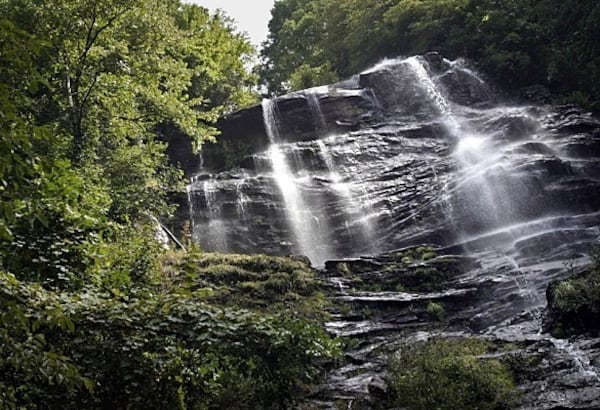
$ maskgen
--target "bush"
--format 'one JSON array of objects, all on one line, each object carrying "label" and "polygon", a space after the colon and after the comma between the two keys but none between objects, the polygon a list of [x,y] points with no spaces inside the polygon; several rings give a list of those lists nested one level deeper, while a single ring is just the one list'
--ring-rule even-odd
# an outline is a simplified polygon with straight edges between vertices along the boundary
[{"label": "bush", "polygon": [[592,263],[588,268],[566,280],[552,282],[547,288],[548,310],[548,318],[545,328],[556,337],[565,337],[587,333],[596,336],[600,335],[600,250],[596,249],[591,252]]},{"label": "bush", "polygon": [[444,306],[442,304],[434,302],[429,302],[426,309],[427,313],[437,320],[440,321],[444,320],[446,313]]},{"label": "bush", "polygon": [[100,289],[120,294],[135,286],[139,287],[156,282],[160,274],[159,259],[161,252],[161,247],[155,238],[156,234],[155,227],[147,223],[139,222],[133,226],[115,226],[95,243],[89,244],[84,251],[87,260],[85,274],[88,285],[92,284]]},{"label": "bush", "polygon": [[55,161],[50,171],[38,173],[31,185],[29,194],[24,197],[22,208],[15,212],[15,216],[8,226],[13,234],[8,237],[0,240],[0,266],[16,274],[21,279],[36,281],[52,286],[63,286],[83,283],[86,260],[85,249],[98,241],[99,233],[110,225],[105,216],[110,200],[107,193],[89,184],[72,169],[67,161]]},{"label": "bush", "polygon": [[412,410],[486,410],[513,409],[511,398],[514,393],[514,383],[512,375],[508,367],[497,360],[482,358],[488,349],[488,343],[478,339],[467,339],[445,340],[438,337],[427,341],[405,346],[390,359],[390,385],[393,404]]},{"label": "bush", "polygon": [[65,316],[57,298],[51,296],[38,285],[33,285],[20,282],[13,275],[0,271],[0,409],[49,409],[47,400],[57,396],[68,401],[75,393],[91,391],[93,384],[90,379],[84,377],[70,359],[54,346],[47,342],[47,332],[67,332],[74,329],[73,322]]},{"label": "bush", "polygon": [[2,273],[0,277],[0,304],[3,313],[0,317],[0,408],[89,409],[114,408],[143,409],[206,409],[210,408],[265,409],[290,408],[305,392],[305,387],[319,380],[323,361],[339,354],[339,344],[328,337],[319,325],[288,314],[270,315],[209,305],[195,294],[171,292],[160,295],[147,291],[131,292],[125,297],[116,300],[112,294],[93,291],[71,294],[64,292],[55,293],[36,285],[18,281],[13,275]]}]

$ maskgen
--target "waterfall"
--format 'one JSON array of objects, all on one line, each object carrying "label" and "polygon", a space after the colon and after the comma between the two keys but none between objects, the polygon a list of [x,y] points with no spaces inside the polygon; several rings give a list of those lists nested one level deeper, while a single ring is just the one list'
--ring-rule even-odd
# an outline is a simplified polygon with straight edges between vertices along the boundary
[{"label": "waterfall", "polygon": [[[549,282],[567,277],[564,261],[572,259],[574,268],[590,263],[585,255],[600,236],[600,146],[597,138],[600,122],[583,111],[567,107],[508,106],[499,102],[486,82],[463,61],[448,61],[433,53],[422,56],[387,60],[346,81],[284,95],[226,117],[216,149],[207,144],[204,160],[213,175],[202,175],[187,188],[191,211],[194,215],[194,232],[205,249],[280,255],[305,254],[315,266],[325,266],[332,288],[347,307],[334,316],[328,328],[337,335],[362,335],[367,346],[351,353],[366,356],[365,367],[386,361],[383,353],[422,329],[432,333],[449,324],[468,336],[483,337],[544,352],[545,357],[587,388],[598,386],[598,356],[592,346],[578,340],[571,342],[554,339],[540,331]],[[351,367],[332,376],[368,392],[364,381]],[[446,309],[446,318],[431,325],[429,306],[440,304]],[[537,393],[551,398],[561,391],[559,378]],[[570,397],[564,396],[551,405],[570,407]],[[436,281],[430,288],[417,281]]]},{"label": "waterfall", "polygon": [[[514,206],[512,196],[525,196],[528,192],[508,192],[506,188],[505,169],[510,167],[499,153],[498,146],[492,139],[493,135],[485,134],[474,130],[459,108],[455,109],[445,96],[444,91],[430,74],[424,62],[418,57],[410,57],[404,61],[414,74],[418,82],[440,119],[450,138],[455,139],[456,143],[453,153],[458,165],[458,179],[453,194],[459,193],[462,205],[468,207],[470,215],[482,225],[476,229],[496,229],[502,226],[519,222],[518,209]],[[456,234],[460,237],[465,237],[467,226],[458,227]],[[465,72],[477,81],[483,81],[470,70]],[[451,210],[455,209],[454,204],[448,204]],[[453,63],[450,67],[456,67],[459,63]],[[451,213],[449,218],[455,218]]]},{"label": "waterfall", "polygon": [[273,171],[273,176],[281,192],[287,218],[293,236],[292,241],[297,245],[297,252],[308,257],[314,265],[322,265],[327,259],[331,259],[333,255],[328,253],[326,215],[318,215],[312,212],[311,204],[306,202],[302,195],[301,188],[292,172],[279,143],[278,121],[275,103],[271,100],[264,99],[262,103],[264,125],[271,145],[269,149],[269,156],[271,160]]},{"label": "waterfall", "polygon": [[[318,266],[328,259],[355,257],[367,252],[379,252],[415,244],[432,243],[469,255],[482,263],[473,276],[489,277],[504,284],[503,292],[516,300],[515,309],[538,310],[548,279],[559,276],[558,261],[587,251],[586,246],[598,236],[594,175],[600,175],[593,160],[572,158],[585,148],[580,136],[568,136],[567,129],[559,130],[561,122],[571,121],[572,113],[562,118],[543,108],[523,106],[511,107],[497,103],[484,81],[461,61],[454,62],[428,55],[401,59],[388,60],[346,81],[282,96],[232,116],[232,126],[225,128],[223,146],[214,156],[232,156],[231,147],[239,147],[242,154],[233,167],[223,170],[223,164],[209,168],[218,175],[195,182],[188,192],[196,237],[202,239],[205,249],[306,255]],[[211,165],[215,161],[207,144],[205,162]],[[538,263],[533,256],[545,253],[552,256]],[[496,317],[508,317],[508,312],[499,312]],[[238,122],[245,116],[252,121]]]},{"label": "waterfall", "polygon": [[190,217],[189,220],[189,224],[190,236],[194,239],[195,219],[195,214],[194,201],[192,193],[192,188],[193,178],[187,186],[186,184],[186,193],[189,212]]},{"label": "waterfall", "polygon": [[352,206],[353,200],[352,195],[349,183],[343,182],[339,174],[336,172],[332,157],[329,150],[325,144],[322,140],[318,140],[316,143],[319,149],[319,154],[325,163],[329,172],[329,177],[332,183],[332,188],[341,194],[348,203]]},{"label": "waterfall", "polygon": [[[371,224],[372,220],[371,216],[372,210],[369,203],[363,203],[358,200],[353,193],[353,183],[350,181],[344,181],[337,171],[331,154],[329,149],[323,140],[317,140],[316,142],[319,149],[319,154],[323,160],[328,170],[332,188],[339,197],[345,214],[348,220],[346,223],[351,235],[354,233],[356,241],[361,244],[371,244],[365,248],[375,250],[373,231]],[[354,225],[358,225],[358,230],[352,229]]]},{"label": "waterfall", "polygon": [[[517,168],[519,164],[508,158],[505,151],[525,141],[540,143],[536,138],[537,127],[525,127],[518,136],[519,142],[501,140],[501,134],[492,130],[485,133],[475,130],[458,106],[456,112],[444,95],[444,91],[436,84],[423,63],[416,56],[406,60],[435,109],[450,137],[456,140],[453,156],[458,164],[457,183],[445,197],[454,197],[454,203],[461,202],[471,220],[479,220],[473,230],[487,240],[483,253],[481,245],[473,247],[466,241],[464,227],[454,225],[458,237],[463,238],[462,245],[465,250],[478,258],[482,266],[478,275],[492,275],[496,281],[508,280],[516,284],[514,294],[519,297],[523,312],[528,314],[532,323],[530,330],[539,329],[545,300],[543,294],[545,287],[539,288],[539,271],[553,272],[552,263],[523,266],[516,260],[519,255],[517,245],[544,235],[552,234],[562,225],[553,218],[532,218],[520,210],[520,204],[529,199],[531,194],[527,182],[527,176],[520,174],[511,174],[509,170]],[[550,341],[560,350],[570,356],[577,372],[590,379],[600,381],[596,370],[585,353],[568,340],[560,340],[550,337]],[[500,107],[482,112],[491,117],[487,122],[510,115],[522,118],[524,123],[535,122],[523,108]],[[482,83],[481,79],[472,71],[466,71],[467,75]],[[549,147],[544,145],[544,152],[555,152]],[[532,333],[529,337],[535,339],[540,335]],[[458,216],[450,215],[451,220]],[[466,110],[467,115],[474,112]],[[452,212],[456,206],[451,206]]]},{"label": "waterfall", "polygon": [[[467,253],[476,254],[492,271],[503,272],[516,286],[515,292],[522,300],[526,310],[532,313],[534,319],[539,320],[541,316],[537,312],[542,304],[542,297],[531,276],[535,272],[519,265],[514,254],[514,245],[519,240],[546,230],[546,226],[528,225],[525,229],[516,230],[509,227],[523,222],[516,204],[529,193],[519,175],[507,176],[507,169],[515,167],[502,154],[500,141],[494,141],[494,133],[481,133],[474,128],[466,115],[471,113],[463,107],[453,105],[446,97],[446,93],[429,71],[426,63],[420,57],[411,57],[404,61],[416,78],[418,83],[449,136],[455,143],[452,155],[457,165],[455,184],[446,187],[447,192],[443,196],[448,212],[447,217],[457,239]],[[503,239],[493,241],[493,251],[489,246],[484,254],[477,254],[477,248],[471,248],[467,238],[474,233],[491,232],[505,229]],[[466,74],[479,82],[483,82],[475,73],[469,70]],[[522,187],[517,191],[507,189],[508,184],[515,184]],[[512,110],[504,108],[498,111],[503,114]],[[523,115],[517,108],[513,112]],[[456,68],[456,63],[449,66]],[[456,223],[457,219],[463,223]]]},{"label": "waterfall", "polygon": [[203,191],[205,200],[205,204],[209,219],[207,228],[207,232],[198,232],[199,236],[203,234],[207,235],[208,242],[211,249],[221,251],[228,251],[228,246],[226,225],[222,214],[221,207],[216,197],[217,189],[215,182],[211,180],[207,180],[203,182]]},{"label": "waterfall", "polygon": [[600,377],[596,368],[592,365],[589,357],[571,341],[567,339],[557,339],[550,336],[549,340],[556,348],[564,352],[572,358],[573,363],[579,372],[586,377],[594,380],[600,382]]},{"label": "waterfall", "polygon": [[308,105],[311,112],[313,116],[316,120],[317,130],[319,132],[324,132],[327,130],[327,126],[324,114],[323,114],[320,103],[318,94],[315,92],[307,92],[306,95]]},{"label": "waterfall", "polygon": [[245,194],[243,189],[246,179],[244,176],[243,178],[236,183],[236,191],[237,203],[236,207],[238,215],[242,220],[247,220],[247,211],[246,207],[249,200],[248,196]]},{"label": "waterfall", "polygon": [[451,130],[455,132],[454,126],[455,122],[450,114],[448,102],[434,82],[421,61],[420,61],[418,57],[411,57],[405,60],[405,64],[407,64],[413,72],[417,80],[419,85],[426,93],[426,94],[433,103],[435,107],[441,115],[448,116],[444,120],[448,123],[445,125],[452,125]]},{"label": "waterfall", "polygon": [[[511,227],[551,216],[562,216],[561,210],[554,206],[554,196],[543,188],[552,175],[573,172],[562,158],[553,137],[540,128],[544,114],[529,107],[507,107],[495,103],[485,82],[461,61],[450,61],[428,55],[385,61],[349,80],[263,101],[260,131],[237,124],[224,133],[226,148],[216,151],[217,156],[228,158],[238,146],[245,157],[236,159],[235,168],[223,171],[224,164],[216,166],[208,144],[204,152],[209,170],[220,173],[208,182],[201,180],[187,189],[196,236],[227,250],[307,254],[317,265],[332,257],[351,257],[369,250],[363,243],[378,243],[374,250],[380,251],[421,241],[463,246],[463,250],[476,252],[485,244],[502,236],[503,240],[494,243],[495,252],[519,261],[518,248],[537,236],[563,229],[564,220],[556,219],[556,225],[529,224],[526,230]],[[541,168],[534,173],[522,168],[521,162],[535,160],[530,166]],[[536,150],[525,157],[517,150]],[[259,109],[241,112],[259,114]],[[327,110],[320,105],[327,100]]]}]

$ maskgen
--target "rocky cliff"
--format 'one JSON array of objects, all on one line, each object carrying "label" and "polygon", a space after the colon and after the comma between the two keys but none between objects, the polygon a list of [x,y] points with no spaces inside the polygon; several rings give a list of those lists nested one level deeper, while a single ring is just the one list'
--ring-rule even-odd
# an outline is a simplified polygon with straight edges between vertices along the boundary
[{"label": "rocky cliff", "polygon": [[[513,345],[512,354],[528,363],[520,369],[521,409],[600,408],[600,339],[557,340],[541,332],[541,322],[546,304],[545,293],[550,281],[567,276],[566,261],[573,270],[588,263],[587,252],[600,238],[600,121],[574,107],[546,107],[511,104],[501,100],[478,74],[461,61],[448,61],[435,54],[405,59],[388,60],[346,81],[279,97],[220,121],[220,143],[203,149],[203,170],[193,177],[187,191],[195,239],[207,250],[305,255],[323,271],[340,306],[328,328],[333,333],[358,340],[358,348],[348,352],[349,364],[332,372],[320,404],[329,406],[331,397],[343,397],[350,402],[366,399],[385,388],[385,357],[400,341],[440,334],[447,336],[472,335],[494,341],[498,346]],[[441,316],[432,313],[431,302],[444,308]]]}]

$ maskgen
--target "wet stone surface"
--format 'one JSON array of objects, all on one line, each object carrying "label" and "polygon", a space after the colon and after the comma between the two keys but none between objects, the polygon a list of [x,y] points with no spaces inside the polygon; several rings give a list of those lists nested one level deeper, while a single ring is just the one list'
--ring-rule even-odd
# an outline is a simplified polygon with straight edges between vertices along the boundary
[{"label": "wet stone surface", "polygon": [[592,339],[558,340],[541,331],[548,284],[569,275],[565,263],[576,269],[589,263],[588,252],[600,237],[600,121],[575,107],[545,107],[501,104],[489,85],[462,61],[448,61],[435,54],[387,61],[343,82],[279,97],[221,120],[221,142],[203,151],[204,167],[187,188],[194,239],[206,250],[307,256],[322,272],[335,308],[326,329],[348,342],[345,361],[330,371],[327,384],[310,401],[318,408],[376,408],[386,389],[386,364],[390,355],[404,343],[437,335],[448,338],[470,336],[491,340],[498,355],[523,366],[515,367],[522,409],[592,409],[600,407],[599,356],[598,342]]},{"label": "wet stone surface", "polygon": [[[521,303],[518,297],[497,301],[498,307],[489,299],[490,288],[497,288],[498,296],[510,290],[510,280],[505,281],[499,276],[482,279],[480,273],[482,267],[475,258],[446,254],[443,248],[422,245],[390,252],[374,257],[328,261],[322,273],[328,291],[335,302],[331,320],[327,325],[328,331],[345,341],[347,347],[344,359],[329,373],[327,381],[308,403],[309,408],[337,409],[346,408],[356,409],[385,408],[387,377],[387,364],[391,355],[404,344],[433,337],[479,337],[491,342],[496,348],[495,358],[510,366],[518,386],[519,409],[594,409],[600,407],[600,379],[597,372],[600,364],[600,339],[580,339],[570,340],[556,339],[541,331],[540,322],[543,305],[533,309],[530,304]],[[416,286],[411,273],[420,269],[426,269],[431,273],[427,277],[444,278],[429,283],[423,279]],[[432,304],[442,306],[442,311],[432,308]],[[496,314],[490,316],[489,309],[496,310]],[[395,291],[403,286],[404,292]],[[369,287],[378,289],[368,291]]]}]

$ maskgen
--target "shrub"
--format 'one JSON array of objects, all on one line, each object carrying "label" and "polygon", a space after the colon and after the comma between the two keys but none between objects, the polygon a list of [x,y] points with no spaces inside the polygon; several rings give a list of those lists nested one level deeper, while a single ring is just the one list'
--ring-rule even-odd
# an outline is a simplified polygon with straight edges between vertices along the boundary
[{"label": "shrub", "polygon": [[142,286],[156,281],[159,276],[159,257],[161,253],[160,245],[155,238],[155,231],[153,226],[139,222],[136,226],[126,227],[113,227],[112,232],[86,248],[85,254],[88,260],[85,275],[89,284],[93,284],[99,288],[118,294],[125,292],[133,286]]},{"label": "shrub", "polygon": [[580,273],[574,274],[568,280],[552,282],[547,288],[548,310],[548,320],[545,329],[549,331],[556,337],[566,337],[572,335],[587,333],[594,335],[600,335],[600,250],[596,249],[591,252],[592,264]]},{"label": "shrub", "polygon": [[67,400],[79,392],[90,393],[94,382],[83,376],[70,358],[63,354],[58,348],[47,341],[47,332],[66,333],[74,329],[74,324],[65,314],[57,299],[42,289],[40,285],[34,285],[21,282],[13,275],[0,270],[0,409],[37,409],[48,408],[48,400],[57,397]]},{"label": "shrub", "polygon": [[340,264],[339,262],[336,266],[337,271],[343,276],[346,277],[350,276],[352,273],[349,267],[348,263],[342,262]]},{"label": "shrub", "polygon": [[290,408],[304,394],[306,386],[318,381],[324,361],[339,355],[339,343],[328,337],[321,326],[283,312],[278,316],[210,305],[194,294],[174,293],[131,292],[125,297],[115,299],[112,294],[91,290],[76,294],[46,290],[38,285],[18,281],[14,276],[2,273],[0,277],[0,375],[0,408],[90,409],[111,408],[146,409],[203,409],[208,408],[269,409]]},{"label": "shrub", "polygon": [[484,341],[477,339],[467,339],[445,340],[438,337],[427,341],[405,346],[390,359],[390,385],[393,404],[412,410],[457,410],[487,410],[512,409],[511,397],[514,393],[514,382],[509,368],[497,360],[480,357],[487,352],[488,344]]},{"label": "shrub", "polygon": [[65,161],[56,161],[51,171],[39,172],[34,181],[35,188],[31,190],[22,208],[15,212],[15,216],[9,225],[12,235],[0,241],[0,266],[13,273],[22,279],[37,281],[52,286],[71,286],[83,282],[87,259],[84,249],[98,242],[99,233],[110,225],[104,214],[110,202],[108,194],[97,187],[93,187],[73,170],[69,168],[69,163]]},{"label": "shrub", "polygon": [[429,302],[426,309],[427,313],[437,320],[440,321],[444,319],[446,314],[444,306],[442,304],[434,302]]}]

